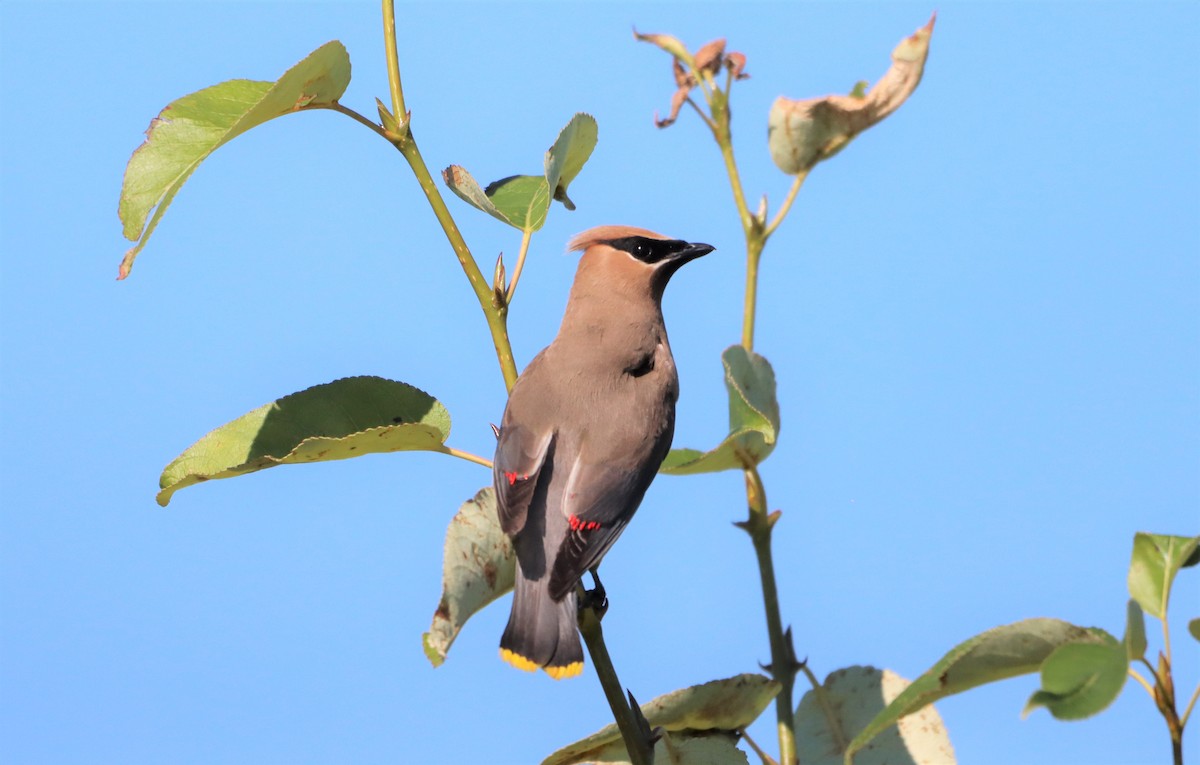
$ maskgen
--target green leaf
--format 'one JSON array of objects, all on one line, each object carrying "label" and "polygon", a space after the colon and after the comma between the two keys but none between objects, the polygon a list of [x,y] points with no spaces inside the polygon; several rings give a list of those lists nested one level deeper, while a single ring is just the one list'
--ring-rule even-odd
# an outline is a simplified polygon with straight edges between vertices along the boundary
[{"label": "green leaf", "polygon": [[1128,666],[1127,649],[1114,639],[1103,643],[1074,643],[1060,646],[1046,659],[1041,668],[1042,688],[1031,696],[1023,712],[1024,717],[1039,706],[1045,706],[1057,720],[1081,720],[1096,714],[1111,704],[1123,687],[1127,676]]},{"label": "green leaf", "polygon": [[440,402],[411,385],[376,377],[365,376],[348,378],[313,387],[269,403],[207,434],[167,466],[160,479],[159,505],[166,506],[175,491],[207,480],[228,478],[280,465],[344,459],[368,454],[409,450],[447,451],[443,444],[450,431],[450,416]]},{"label": "green leaf", "polygon": [[[737,735],[726,731],[676,731],[663,733],[654,746],[654,762],[672,765],[749,765],[746,753],[736,747]],[[557,752],[542,764],[569,765],[592,763],[599,765],[632,765],[631,759],[622,740],[618,738],[583,755],[562,759]]]},{"label": "green leaf", "polygon": [[1173,581],[1180,568],[1193,565],[1200,559],[1200,537],[1190,537],[1159,535],[1140,532],[1135,535],[1128,577],[1128,585],[1130,593],[1146,612],[1160,619],[1165,617]]},{"label": "green leaf", "polygon": [[443,181],[459,198],[505,223],[523,231],[536,231],[544,224],[550,198],[549,190],[544,177],[534,176],[513,176],[493,182],[484,190],[463,167],[452,165],[443,170]]},{"label": "green leaf", "polygon": [[935,18],[899,43],[892,53],[892,66],[875,85],[862,93],[858,87],[849,95],[835,95],[803,100],[795,100],[780,96],[773,104],[768,115],[768,144],[773,159],[779,168],[790,175],[806,172],[818,163],[835,155],[856,136],[896,111],[915,90],[922,78]]},{"label": "green leaf", "polygon": [[443,663],[452,644],[468,619],[474,614],[513,588],[515,573],[515,556],[510,539],[500,528],[493,488],[487,487],[463,504],[452,520],[447,531],[444,551],[442,596],[434,615],[430,630],[423,635],[423,647],[426,655],[436,668]]},{"label": "green leaf", "polygon": [[1188,621],[1188,632],[1198,641],[1200,641],[1200,618],[1196,618]]},{"label": "green leaf", "polygon": [[248,80],[232,80],[203,89],[172,102],[150,123],[146,140],[133,154],[127,166],[118,210],[126,238],[138,243],[125,254],[120,267],[119,280],[128,275],[136,258],[179,190],[201,162],[219,147],[239,135],[274,118],[303,109],[332,105],[341,97],[349,83],[351,71],[347,52],[339,41],[331,41],[316,50],[289,70],[274,83]]},{"label": "green leaf", "polygon": [[1059,646],[1070,643],[1102,643],[1116,639],[1102,630],[1075,626],[1057,619],[1034,618],[991,629],[960,643],[900,694],[855,737],[848,748],[848,756],[862,749],[872,738],[903,717],[943,698],[988,683],[1032,672]]},{"label": "green leaf", "polygon": [[1131,662],[1144,657],[1147,646],[1144,615],[1136,600],[1130,599],[1127,604],[1127,618],[1125,634],[1122,643],[1125,647],[1127,661]]},{"label": "green leaf", "polygon": [[739,345],[726,348],[722,356],[729,399],[729,435],[715,448],[707,452],[690,449],[671,450],[659,471],[673,475],[685,475],[742,468],[759,464],[768,457],[774,448],[780,427],[780,416],[773,371],[767,359]]},{"label": "green leaf", "polygon": [[598,129],[595,119],[588,114],[578,113],[568,122],[544,157],[545,176],[515,175],[495,181],[484,188],[462,167],[453,164],[442,171],[443,180],[453,193],[467,203],[507,224],[527,233],[537,231],[544,225],[551,198],[559,200],[569,209],[574,209],[574,205],[566,195],[567,186],[574,180],[590,156],[597,141]]},{"label": "green leaf", "polygon": [[[826,678],[819,692],[814,688],[805,694],[796,710],[795,725],[799,761],[807,765],[839,765],[843,762],[845,742],[860,731],[911,683],[892,671],[862,666],[854,666],[835,671]],[[950,765],[955,762],[953,750],[940,715],[931,705],[901,719],[870,742],[855,758],[855,765],[935,762]]]},{"label": "green leaf", "polygon": [[555,142],[546,154],[544,162],[547,187],[553,191],[553,198],[559,201],[569,210],[575,210],[575,205],[567,196],[567,188],[578,174],[591,155],[598,140],[598,127],[595,119],[590,114],[576,113],[560,133]]},{"label": "green leaf", "polygon": [[518,229],[531,232],[539,230],[544,224],[549,206],[550,196],[549,188],[544,177],[518,175],[495,181],[487,186],[484,191],[500,215]]},{"label": "green leaf", "polygon": [[[660,727],[671,733],[686,731],[694,737],[703,732],[728,734],[740,730],[754,721],[780,690],[780,684],[759,674],[743,674],[737,676],[671,692],[642,705],[641,709],[651,728]],[[629,762],[617,725],[611,724],[596,733],[559,750],[546,759],[542,765],[568,765],[587,762]],[[657,746],[655,762],[675,762],[666,754],[659,760]],[[721,759],[710,760],[697,759],[684,762],[729,762]],[[707,746],[695,745],[697,750],[709,751]]]}]

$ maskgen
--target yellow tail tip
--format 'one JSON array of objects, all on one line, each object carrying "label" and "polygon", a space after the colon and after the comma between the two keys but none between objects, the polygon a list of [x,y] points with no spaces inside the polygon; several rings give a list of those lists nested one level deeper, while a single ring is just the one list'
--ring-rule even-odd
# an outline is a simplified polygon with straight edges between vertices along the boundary
[{"label": "yellow tail tip", "polygon": [[581,674],[583,670],[583,662],[575,662],[564,666],[550,666],[544,667],[544,671],[555,680],[559,680],[577,676]]},{"label": "yellow tail tip", "polygon": [[532,672],[540,668],[538,664],[516,653],[504,648],[500,648],[500,655],[502,660],[516,668],[523,671]]},{"label": "yellow tail tip", "polygon": [[500,648],[500,655],[503,661],[522,671],[533,672],[540,668],[544,670],[552,679],[559,680],[577,676],[581,674],[584,666],[582,662],[575,662],[562,666],[552,666],[542,667],[535,662],[508,649]]}]

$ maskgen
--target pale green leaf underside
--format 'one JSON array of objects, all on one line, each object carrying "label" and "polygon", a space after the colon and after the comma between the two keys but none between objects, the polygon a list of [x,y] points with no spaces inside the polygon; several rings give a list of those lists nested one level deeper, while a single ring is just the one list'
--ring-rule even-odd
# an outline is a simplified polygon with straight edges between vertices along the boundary
[{"label": "pale green leaf underside", "polygon": [[598,126],[593,116],[578,112],[561,131],[555,142],[546,154],[544,162],[547,186],[551,191],[554,199],[561,201],[570,211],[576,207],[567,196],[566,191],[569,185],[573,181],[589,158],[598,140]]},{"label": "pale green leaf underside", "polygon": [[498,212],[515,227],[524,231],[537,231],[544,225],[550,201],[550,191],[544,177],[518,175],[496,181],[489,185],[484,191]]},{"label": "pale green leaf underside", "polygon": [[[703,731],[730,732],[746,727],[756,719],[779,691],[780,685],[775,681],[759,674],[744,674],[671,692],[642,705],[641,709],[651,727],[661,727],[670,732],[689,731],[694,733]],[[611,724],[596,733],[559,750],[546,759],[542,765],[565,765],[592,761],[628,762],[628,755],[624,753],[624,759],[614,758],[614,746],[617,758],[625,750],[617,725]],[[599,760],[601,753],[610,759]]]},{"label": "pale green leaf underside", "polygon": [[1131,596],[1139,603],[1144,611],[1160,619],[1166,614],[1172,584],[1180,568],[1194,564],[1200,542],[1200,537],[1191,537],[1162,535],[1139,532],[1135,536],[1128,577],[1128,585]]},{"label": "pale green leaf underside", "polygon": [[1131,598],[1127,604],[1127,617],[1125,634],[1122,642],[1125,647],[1127,661],[1134,661],[1144,657],[1147,646],[1144,615],[1138,603]]},{"label": "pale green leaf underside", "polygon": [[685,475],[743,468],[757,465],[767,458],[774,449],[780,426],[780,416],[773,371],[766,358],[735,344],[724,351],[722,357],[729,400],[730,433],[718,446],[707,452],[691,449],[675,449],[670,452],[660,468],[660,472],[673,475]]},{"label": "pale green leaf underside", "polygon": [[573,116],[546,154],[544,160],[545,176],[513,175],[493,182],[484,189],[465,168],[455,165],[448,166],[442,173],[445,184],[463,201],[509,225],[525,232],[535,232],[544,225],[551,199],[558,199],[571,210],[575,207],[566,196],[566,188],[577,175],[590,156],[597,140],[598,130],[595,120],[589,115],[580,113]]},{"label": "pale green leaf underside", "polygon": [[451,521],[445,540],[443,571],[443,590],[430,630],[423,635],[424,652],[435,667],[443,663],[450,648],[466,621],[474,614],[512,589],[515,575],[515,556],[510,539],[500,528],[493,489],[489,487],[479,491],[474,498],[465,502]]},{"label": "pale green leaf underside", "polygon": [[1100,643],[1113,640],[1112,636],[1099,629],[1079,627],[1057,619],[1034,618],[988,630],[965,641],[954,648],[899,695],[853,740],[848,748],[850,752],[858,751],[877,734],[907,714],[947,696],[962,692],[983,684],[1034,672],[1056,647],[1069,643]]},{"label": "pale green leaf underside", "polygon": [[[822,685],[823,696],[834,716],[832,721],[816,690],[810,690],[803,696],[796,710],[795,726],[799,760],[806,765],[841,765],[845,754],[842,748],[848,739],[862,730],[911,683],[893,672],[865,666],[852,666],[830,673]],[[883,731],[855,755],[854,765],[872,765],[912,763],[936,763],[950,765],[955,759],[946,729],[936,709],[928,706]]]},{"label": "pale green leaf underside", "polygon": [[1024,710],[1026,715],[1039,706],[1045,706],[1057,720],[1081,720],[1098,713],[1110,705],[1123,688],[1127,676],[1128,662],[1126,647],[1114,639],[1100,643],[1071,643],[1060,646],[1048,656],[1041,668],[1041,688],[1031,696]]},{"label": "pale green leaf underside", "polygon": [[509,225],[523,231],[536,231],[543,226],[549,205],[550,195],[544,176],[513,176],[491,183],[485,191],[468,171],[458,165],[451,165],[442,172],[443,180],[455,195],[467,203]]},{"label": "pale green leaf underside", "polygon": [[[749,761],[745,752],[737,748],[737,738],[735,734],[723,731],[677,731],[665,733],[656,743],[654,749],[654,762],[672,765],[748,765]],[[597,765],[633,765],[623,741],[619,738],[582,756],[554,760],[555,765],[581,765],[588,762]]]},{"label": "pale green leaf underside", "polygon": [[176,490],[204,481],[232,477],[283,464],[296,464],[352,458],[365,454],[413,450],[445,451],[444,442],[450,431],[450,416],[440,402],[411,385],[376,377],[350,377],[315,387],[285,397],[254,410],[206,435],[163,469],[157,501],[165,507]]},{"label": "pale green leaf underside", "polygon": [[339,41],[331,41],[316,50],[289,70],[275,83],[249,80],[232,80],[203,89],[172,102],[151,122],[145,142],[134,152],[126,168],[119,207],[124,236],[137,244],[126,253],[121,265],[119,279],[127,276],[137,255],[145,245],[175,195],[201,162],[224,143],[269,120],[304,108],[330,105],[341,97],[350,81],[350,63],[347,52]]}]

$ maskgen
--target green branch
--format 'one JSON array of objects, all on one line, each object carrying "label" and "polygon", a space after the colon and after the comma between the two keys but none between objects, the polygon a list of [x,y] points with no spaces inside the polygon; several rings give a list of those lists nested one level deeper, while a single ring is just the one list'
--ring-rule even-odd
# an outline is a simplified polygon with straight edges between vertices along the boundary
[{"label": "green branch", "polygon": [[405,120],[407,115],[403,94],[399,68],[398,47],[396,35],[394,4],[393,0],[383,0],[382,7],[385,41],[385,53],[393,115],[399,120]]},{"label": "green branch", "polygon": [[504,308],[496,303],[492,287],[483,276],[456,224],[420,152],[410,127],[410,121],[405,106],[400,78],[396,42],[394,0],[383,0],[383,13],[389,81],[394,114],[404,127],[402,135],[389,137],[389,141],[400,151],[412,170],[475,293],[488,325],[506,387],[510,391],[518,375],[507,331]]},{"label": "green branch", "polygon": [[593,607],[580,608],[579,627],[594,667],[627,749],[631,765],[653,765],[653,747],[644,728],[644,717],[639,720],[640,710],[635,712],[628,701],[605,645],[599,616]]},{"label": "green branch", "polygon": [[[780,610],[771,545],[771,529],[780,515],[768,512],[764,487],[756,466],[748,465],[744,469],[749,513],[747,521],[736,524],[750,535],[758,564],[771,656],[770,673],[782,686],[775,700],[781,765],[797,765],[793,696],[795,676],[801,665],[796,661],[790,630],[784,631]],[[729,98],[733,77],[727,77],[725,91],[707,80],[712,87],[704,90],[712,118],[701,115],[711,131],[721,153],[746,244],[746,280],[743,311],[742,344],[748,352],[753,349],[760,259],[767,240],[788,213],[807,174],[796,176],[784,202],[768,227],[766,220],[765,202],[758,216],[752,213],[747,203],[733,149]]]},{"label": "green branch", "polygon": [[793,696],[795,676],[800,667],[795,657],[790,634],[783,629],[771,548],[771,533],[780,513],[768,513],[764,486],[756,467],[746,467],[745,474],[749,516],[746,521],[736,524],[750,535],[758,563],[771,656],[771,662],[767,669],[775,680],[780,683],[781,689],[775,698],[778,734],[780,745],[780,765],[796,765],[798,761],[795,742]]}]

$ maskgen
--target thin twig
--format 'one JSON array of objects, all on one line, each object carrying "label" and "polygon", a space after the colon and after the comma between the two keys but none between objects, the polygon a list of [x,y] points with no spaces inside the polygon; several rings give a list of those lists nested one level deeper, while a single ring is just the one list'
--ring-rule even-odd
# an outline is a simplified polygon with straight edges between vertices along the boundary
[{"label": "thin twig", "polygon": [[1154,692],[1153,687],[1138,671],[1131,666],[1128,670],[1128,674],[1143,687],[1153,700],[1154,698]]},{"label": "thin twig", "polygon": [[799,669],[805,674],[811,685],[816,698],[826,718],[829,728],[833,735],[838,752],[845,752],[850,744],[842,725],[831,704],[826,690],[806,664],[802,664]]},{"label": "thin twig", "polygon": [[1200,684],[1198,684],[1191,697],[1180,720],[1180,728],[1183,729],[1185,727],[1200,694]]},{"label": "thin twig", "polygon": [[760,758],[764,765],[778,765],[774,759],[770,755],[760,748],[750,735],[747,730],[743,728],[740,732],[741,736]]},{"label": "thin twig", "polygon": [[690,104],[698,115],[712,131],[716,132],[716,124],[704,112],[690,95],[686,99],[686,103]]},{"label": "thin twig", "polygon": [[533,231],[531,230],[524,230],[516,264],[509,284],[505,296],[505,306],[510,305],[514,296],[517,284],[520,277],[529,247],[530,241]]},{"label": "thin twig", "polygon": [[810,171],[807,169],[795,175],[793,183],[780,207],[771,222],[764,231],[764,238],[770,236],[780,224],[789,211]]}]

